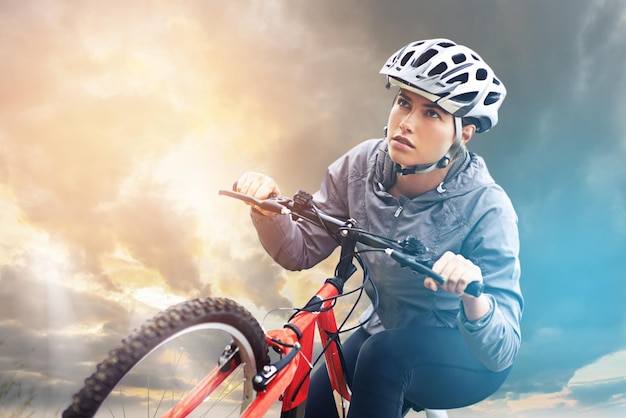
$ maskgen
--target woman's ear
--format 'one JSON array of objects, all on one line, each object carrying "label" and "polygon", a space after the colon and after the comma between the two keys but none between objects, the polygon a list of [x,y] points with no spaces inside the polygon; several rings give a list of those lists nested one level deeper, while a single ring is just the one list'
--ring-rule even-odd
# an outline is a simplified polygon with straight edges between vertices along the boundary
[{"label": "woman's ear", "polygon": [[462,127],[462,142],[464,145],[468,143],[471,139],[473,135],[476,131],[476,126],[472,124],[469,124]]}]

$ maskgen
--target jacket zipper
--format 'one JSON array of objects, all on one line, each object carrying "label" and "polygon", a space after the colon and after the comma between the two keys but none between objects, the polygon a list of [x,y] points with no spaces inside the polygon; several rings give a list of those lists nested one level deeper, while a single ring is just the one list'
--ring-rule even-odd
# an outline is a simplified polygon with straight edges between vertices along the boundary
[{"label": "jacket zipper", "polygon": [[394,215],[394,222],[390,231],[388,238],[392,239],[392,238],[395,234],[399,220],[399,219],[404,208],[402,204],[395,210]]}]

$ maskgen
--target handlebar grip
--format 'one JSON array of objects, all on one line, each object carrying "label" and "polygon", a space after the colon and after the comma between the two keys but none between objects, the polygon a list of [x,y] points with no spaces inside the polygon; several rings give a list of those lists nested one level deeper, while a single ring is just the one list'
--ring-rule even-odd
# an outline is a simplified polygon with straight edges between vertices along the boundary
[{"label": "handlebar grip", "polygon": [[[252,196],[242,193],[234,191],[223,190],[219,190],[219,195],[223,195],[238,199],[253,206],[272,212],[279,214],[290,214],[291,210],[282,203],[277,200],[268,199],[262,200],[257,199]],[[236,187],[236,182],[232,187]]]},{"label": "handlebar grip", "polygon": [[465,293],[473,296],[478,297],[483,293],[484,289],[484,283],[478,281],[474,281],[474,282],[469,283],[464,292]]},{"label": "handlebar grip", "polygon": [[[386,249],[385,252],[395,260],[403,267],[408,267],[417,272],[420,272],[432,278],[441,284],[445,284],[445,278],[438,274],[428,267],[416,261],[414,258],[394,249]],[[478,297],[483,293],[484,287],[483,283],[476,281],[469,284],[464,291],[464,293],[477,297]]]},{"label": "handlebar grip", "polygon": [[262,200],[257,206],[262,209],[266,210],[279,214],[290,214],[291,212],[290,210],[283,205],[276,201],[268,200]]}]

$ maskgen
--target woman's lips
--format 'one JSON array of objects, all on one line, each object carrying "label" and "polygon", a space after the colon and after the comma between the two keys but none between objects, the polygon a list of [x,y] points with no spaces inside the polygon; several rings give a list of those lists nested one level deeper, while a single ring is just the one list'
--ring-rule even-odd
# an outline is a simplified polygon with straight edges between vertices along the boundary
[{"label": "woman's lips", "polygon": [[393,141],[395,141],[406,146],[414,149],[415,148],[411,142],[407,139],[401,136],[395,136],[394,138],[393,136]]}]

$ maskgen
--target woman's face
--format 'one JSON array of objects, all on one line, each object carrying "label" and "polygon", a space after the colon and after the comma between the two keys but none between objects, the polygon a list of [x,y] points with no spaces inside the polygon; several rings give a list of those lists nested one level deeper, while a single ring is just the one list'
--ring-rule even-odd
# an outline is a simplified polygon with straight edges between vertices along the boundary
[{"label": "woman's face", "polygon": [[452,145],[455,136],[454,117],[437,105],[422,96],[407,90],[401,89],[397,95],[389,115],[387,139],[391,159],[404,167],[435,162],[442,158]]}]

